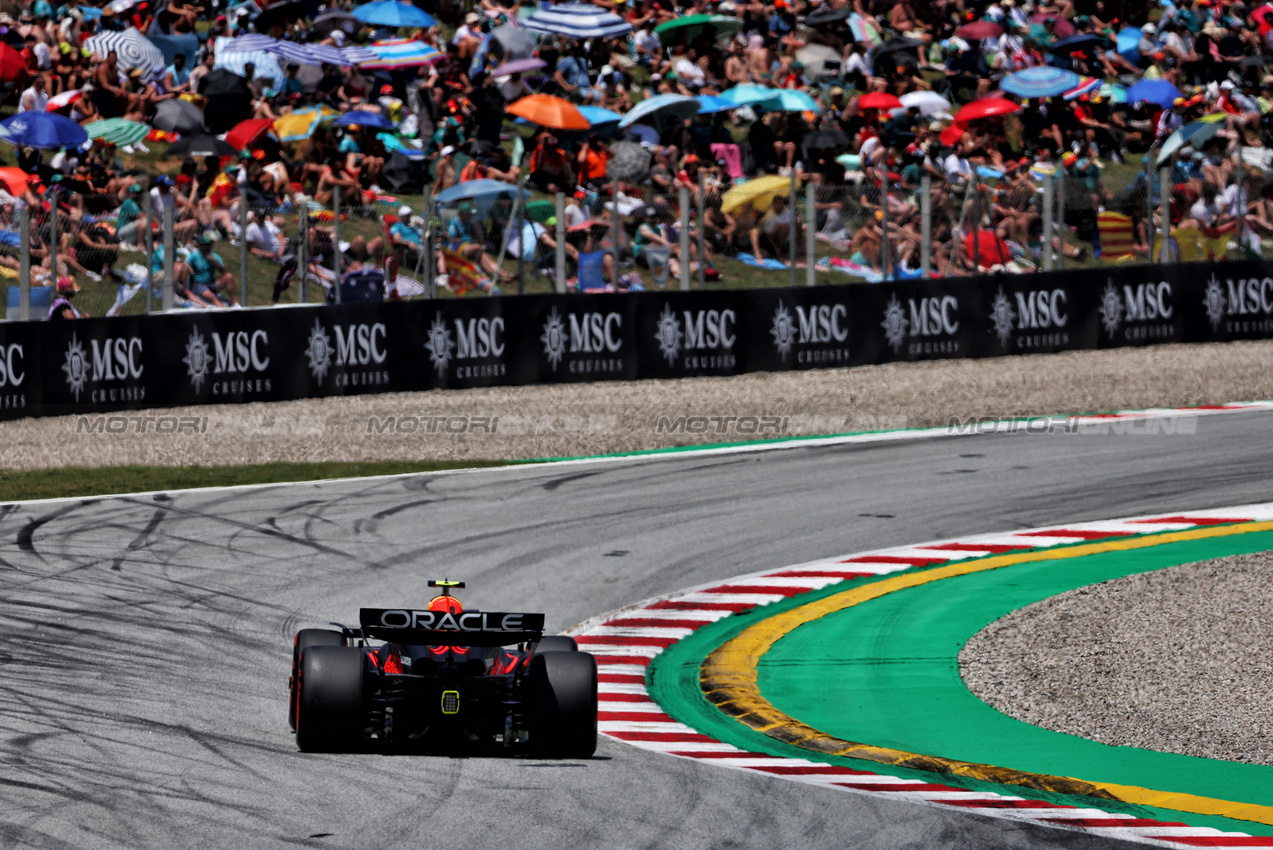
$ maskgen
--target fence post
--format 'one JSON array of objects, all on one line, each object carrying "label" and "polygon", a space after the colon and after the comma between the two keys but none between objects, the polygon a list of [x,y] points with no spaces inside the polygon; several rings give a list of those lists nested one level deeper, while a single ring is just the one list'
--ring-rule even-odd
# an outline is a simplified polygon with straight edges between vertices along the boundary
[{"label": "fence post", "polygon": [[688,187],[682,185],[679,190],[680,222],[679,241],[681,265],[680,288],[684,290],[690,290],[690,262],[689,251],[690,247],[689,230],[689,194]]},{"label": "fence post", "polygon": [[161,299],[161,309],[165,312],[173,309],[175,300],[174,277],[175,248],[174,221],[175,203],[170,198],[164,207],[164,264],[163,287]]},{"label": "fence post", "polygon": [[1143,173],[1145,178],[1146,204],[1146,220],[1145,229],[1149,251],[1149,261],[1154,262],[1153,242],[1155,238],[1154,217],[1155,201],[1152,182],[1155,171],[1149,163],[1148,153],[1143,159]]},{"label": "fence post", "polygon": [[975,187],[973,198],[973,219],[972,224],[973,246],[973,274],[977,274],[980,268],[980,241],[979,237],[983,212],[981,206],[981,187],[979,183]]},{"label": "fence post", "polygon": [[146,297],[146,314],[153,312],[153,291],[154,287],[153,274],[154,235],[153,231],[154,221],[153,207],[148,188],[142,195],[142,213],[145,221],[144,246],[146,257],[145,263],[146,267],[145,281]]},{"label": "fence post", "polygon": [[697,175],[696,221],[697,233],[697,247],[699,266],[698,276],[700,289],[704,289],[706,285],[706,279],[705,275],[706,267],[704,201],[705,186],[703,173],[700,169]]},{"label": "fence post", "polygon": [[617,291],[618,283],[620,248],[620,213],[618,203],[619,181],[616,175],[611,182],[612,192],[612,220],[611,224],[613,248],[612,260],[613,278],[611,284]]},{"label": "fence post", "polygon": [[49,245],[50,257],[50,275],[51,281],[55,286],[59,275],[57,259],[58,239],[58,191],[59,187],[57,183],[53,183],[48,193],[51,200],[50,211],[50,241]]},{"label": "fence post", "polygon": [[30,206],[23,205],[20,215],[19,304],[17,319],[25,321],[31,319],[30,291],[31,279],[30,224]]},{"label": "fence post", "polygon": [[557,192],[555,198],[555,239],[556,243],[555,256],[555,289],[557,293],[566,293],[566,260],[565,193]]},{"label": "fence post", "polygon": [[1238,142],[1236,152],[1236,162],[1234,174],[1235,187],[1236,231],[1235,236],[1240,258],[1245,258],[1246,252],[1243,236],[1244,219],[1246,214],[1246,206],[1243,202],[1244,194],[1244,166],[1242,158],[1242,134],[1240,130],[1237,135]]},{"label": "fence post", "polygon": [[1059,172],[1053,177],[1056,181],[1056,190],[1057,214],[1053,224],[1057,233],[1058,249],[1056,255],[1056,267],[1059,271],[1064,269],[1065,247],[1067,243],[1065,238],[1066,234],[1065,197],[1065,181],[1063,175]]},{"label": "fence post", "polygon": [[892,280],[892,272],[890,250],[888,208],[888,187],[887,165],[885,165],[883,175],[880,180],[880,200],[882,241],[881,248],[881,262],[884,281]]},{"label": "fence post", "polygon": [[247,201],[245,193],[240,193],[239,205],[240,245],[240,267],[241,277],[238,289],[239,303],[247,304],[248,274],[248,265],[249,247],[246,233],[249,217],[249,212],[247,206]]},{"label": "fence post", "polygon": [[925,173],[921,178],[920,194],[921,208],[921,277],[926,280],[931,278],[932,203],[931,192],[931,176]]},{"label": "fence post", "polygon": [[303,304],[308,302],[308,276],[307,272],[308,262],[308,208],[302,205],[299,210],[298,223],[299,236],[296,256],[298,283],[297,302]]},{"label": "fence post", "polygon": [[340,232],[341,187],[337,184],[333,189],[333,229],[332,233],[334,282],[335,296],[334,301],[337,305],[341,304],[341,269],[342,255],[339,236]]},{"label": "fence post", "polygon": [[797,247],[799,222],[797,200],[797,183],[796,172],[794,167],[791,172],[787,205],[790,218],[789,235],[789,245],[790,285],[793,289],[797,283]]},{"label": "fence post", "polygon": [[1159,169],[1160,189],[1160,243],[1159,262],[1172,262],[1169,248],[1171,231],[1170,204],[1170,184],[1169,169],[1165,167]]},{"label": "fence post", "polygon": [[816,204],[814,184],[811,180],[806,185],[805,212],[806,286],[812,286],[816,285],[816,246],[815,242],[817,229],[816,216]]},{"label": "fence post", "polygon": [[424,192],[423,216],[424,220],[420,260],[424,265],[425,298],[432,299],[437,298],[436,287],[436,260],[433,248],[434,241],[433,228],[433,198],[430,190],[427,186]]},{"label": "fence post", "polygon": [[976,181],[968,181],[960,207],[960,215],[958,223],[953,234],[954,245],[952,244],[945,273],[946,277],[950,276],[958,249],[970,203],[970,196]]},{"label": "fence post", "polygon": [[525,276],[524,259],[526,251],[525,238],[526,221],[525,216],[525,202],[522,196],[524,192],[528,172],[524,172],[523,176],[519,184],[518,202],[516,221],[518,240],[517,275],[518,279],[518,295],[524,294],[525,286]]},{"label": "fence post", "polygon": [[1051,178],[1043,180],[1042,242],[1042,247],[1040,259],[1043,271],[1052,271],[1054,263],[1052,244],[1053,222],[1053,196],[1054,182]]}]

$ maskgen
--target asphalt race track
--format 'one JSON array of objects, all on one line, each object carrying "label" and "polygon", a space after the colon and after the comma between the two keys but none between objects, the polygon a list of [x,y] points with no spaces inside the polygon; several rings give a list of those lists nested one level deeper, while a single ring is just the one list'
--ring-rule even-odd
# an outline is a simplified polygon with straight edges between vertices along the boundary
[{"label": "asphalt race track", "polygon": [[551,630],[685,586],[830,555],[946,537],[1153,512],[1183,511],[1273,500],[1273,416],[1245,413],[1202,417],[1192,436],[996,435],[786,450],[712,457],[689,456],[139,497],[0,505],[0,847],[334,847],[633,848],[832,847],[1015,848],[1115,846],[1096,837],[821,789],[649,753],[606,739],[588,762],[376,755],[315,756],[297,752],[285,715],[292,634],[300,627],[356,621],[358,608],[422,603],[431,597],[424,580],[445,576],[470,582],[461,598],[473,608],[546,611]]}]

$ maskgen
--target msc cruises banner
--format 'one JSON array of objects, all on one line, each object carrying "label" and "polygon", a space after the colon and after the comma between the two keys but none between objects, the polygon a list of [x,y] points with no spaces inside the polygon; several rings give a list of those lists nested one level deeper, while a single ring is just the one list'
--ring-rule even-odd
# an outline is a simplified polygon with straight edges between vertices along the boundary
[{"label": "msc cruises banner", "polygon": [[241,311],[191,311],[154,316],[0,324],[0,418],[445,388],[700,376],[1145,345],[1167,342],[1215,342],[1273,337],[1273,265],[1257,262],[1097,268],[1043,274],[786,289],[529,296]]}]

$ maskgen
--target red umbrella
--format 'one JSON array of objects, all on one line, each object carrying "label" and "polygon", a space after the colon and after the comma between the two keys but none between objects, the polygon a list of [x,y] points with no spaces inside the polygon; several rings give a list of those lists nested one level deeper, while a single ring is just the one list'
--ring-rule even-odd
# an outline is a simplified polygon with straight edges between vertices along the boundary
[{"label": "red umbrella", "polygon": [[994,116],[1001,116],[1021,111],[1022,105],[1003,98],[982,98],[964,106],[955,114],[955,123],[966,125],[973,121]]},{"label": "red umbrella", "polygon": [[887,110],[901,108],[903,105],[899,98],[891,94],[884,92],[873,92],[861,96],[858,100],[858,107],[864,109],[872,109]]},{"label": "red umbrella", "polygon": [[976,41],[999,36],[1004,32],[1004,28],[999,24],[989,21],[978,21],[961,26],[955,31],[956,35],[967,40]]},{"label": "red umbrella", "polygon": [[0,83],[14,82],[26,76],[26,66],[25,61],[19,52],[7,44],[0,42]]},{"label": "red umbrella", "polygon": [[970,260],[975,260],[980,268],[988,268],[995,265],[1003,265],[1012,260],[1011,250],[1003,240],[999,238],[993,230],[979,229],[976,234],[970,233],[965,238],[965,249]]},{"label": "red umbrella", "polygon": [[244,150],[257,138],[264,132],[272,127],[272,122],[268,119],[249,119],[241,122],[231,129],[225,136],[225,141],[231,145],[237,150]]},{"label": "red umbrella", "polygon": [[954,146],[965,133],[965,128],[957,124],[952,124],[942,130],[939,137],[942,144],[948,147]]},{"label": "red umbrella", "polygon": [[50,98],[46,106],[46,110],[52,112],[66,107],[80,100],[83,93],[80,89],[72,89]]},{"label": "red umbrella", "polygon": [[21,196],[27,189],[31,178],[18,167],[2,167],[0,171],[0,182],[12,196]]}]

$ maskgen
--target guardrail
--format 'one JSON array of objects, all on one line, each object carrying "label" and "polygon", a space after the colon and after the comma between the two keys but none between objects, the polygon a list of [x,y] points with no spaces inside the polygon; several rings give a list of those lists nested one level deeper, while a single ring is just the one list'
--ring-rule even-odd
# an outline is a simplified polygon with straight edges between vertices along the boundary
[{"label": "guardrail", "polygon": [[1216,342],[1273,337],[1273,263],[1251,262],[1113,267],[1104,269],[838,287],[629,293],[620,295],[538,295],[262,310],[198,311],[101,319],[0,323],[0,418],[480,386],[688,377],[1146,345],[1171,342]]}]

